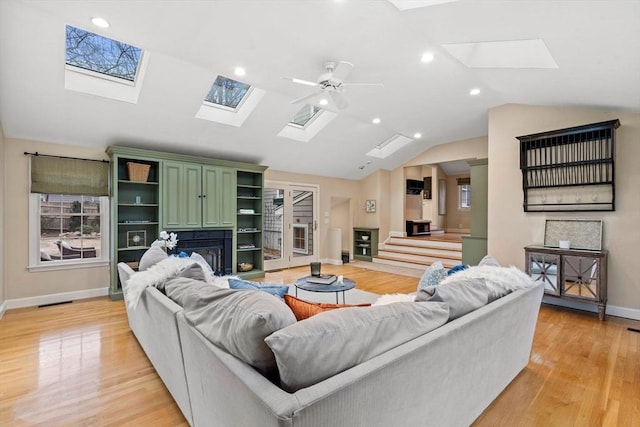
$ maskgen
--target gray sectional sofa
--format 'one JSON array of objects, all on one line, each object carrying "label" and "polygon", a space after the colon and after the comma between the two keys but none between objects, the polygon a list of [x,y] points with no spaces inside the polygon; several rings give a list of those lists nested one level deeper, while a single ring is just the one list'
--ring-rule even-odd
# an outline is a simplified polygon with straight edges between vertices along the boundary
[{"label": "gray sectional sofa", "polygon": [[[322,381],[289,393],[243,361],[213,344],[188,320],[182,308],[154,287],[146,287],[136,307],[126,307],[131,329],[190,425],[231,427],[252,426],[335,427],[374,426],[468,426],[480,415],[528,363],[543,290],[542,284],[526,283],[521,288],[433,330]],[[126,264],[119,264],[118,268],[126,299],[128,279],[133,272]],[[374,301],[378,296],[353,289],[361,302]],[[335,360],[325,360],[330,365]]]}]

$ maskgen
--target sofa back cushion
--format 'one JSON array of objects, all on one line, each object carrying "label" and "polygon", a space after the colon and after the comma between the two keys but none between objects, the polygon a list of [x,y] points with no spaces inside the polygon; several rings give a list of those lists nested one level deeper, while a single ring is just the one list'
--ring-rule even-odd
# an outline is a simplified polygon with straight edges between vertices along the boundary
[{"label": "sofa back cushion", "polygon": [[180,277],[167,280],[165,290],[167,296],[183,307],[184,317],[212,343],[252,366],[267,377],[275,377],[277,372],[274,355],[264,341],[265,337],[280,329],[296,322],[295,316],[283,301],[267,293],[220,288],[201,281]]},{"label": "sofa back cushion", "polygon": [[405,302],[372,307],[354,307],[324,312],[281,329],[268,336],[265,340],[275,355],[283,389],[292,392],[312,385],[348,369],[426,333],[444,324],[449,316],[448,306],[443,303],[421,303]]},{"label": "sofa back cushion", "polygon": [[431,286],[421,289],[417,293],[415,301],[431,301],[444,302],[448,304],[450,309],[449,320],[453,320],[487,304],[489,300],[489,291],[483,278],[474,278],[475,279],[459,281],[455,284]]}]

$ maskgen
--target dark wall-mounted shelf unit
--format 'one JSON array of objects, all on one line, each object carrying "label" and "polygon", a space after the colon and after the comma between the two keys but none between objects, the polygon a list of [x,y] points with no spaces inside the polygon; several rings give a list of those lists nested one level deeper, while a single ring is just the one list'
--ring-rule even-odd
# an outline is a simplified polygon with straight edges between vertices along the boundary
[{"label": "dark wall-mounted shelf unit", "polygon": [[615,211],[615,130],[621,125],[618,119],[609,121],[534,134],[517,137],[520,142],[520,168],[522,172],[523,200],[524,212],[544,211],[549,212],[597,211]]}]

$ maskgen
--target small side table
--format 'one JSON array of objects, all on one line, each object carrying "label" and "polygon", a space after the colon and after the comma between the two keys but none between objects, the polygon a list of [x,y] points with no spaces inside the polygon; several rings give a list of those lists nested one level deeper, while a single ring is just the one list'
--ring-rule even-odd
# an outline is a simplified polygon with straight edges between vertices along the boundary
[{"label": "small side table", "polygon": [[336,304],[339,304],[339,293],[342,292],[343,305],[345,302],[345,291],[355,288],[355,281],[344,277],[342,283],[335,282],[329,285],[312,283],[307,282],[307,279],[312,276],[304,276],[304,277],[297,279],[295,283],[295,294],[297,298],[297,290],[300,289],[307,291],[324,293],[329,292],[335,292],[336,296]]}]

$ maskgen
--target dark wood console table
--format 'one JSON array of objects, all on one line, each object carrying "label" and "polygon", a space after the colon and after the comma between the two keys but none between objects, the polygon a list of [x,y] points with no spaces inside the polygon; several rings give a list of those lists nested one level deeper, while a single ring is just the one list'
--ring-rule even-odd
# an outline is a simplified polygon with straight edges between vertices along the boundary
[{"label": "dark wood console table", "polygon": [[536,280],[545,283],[545,294],[564,299],[589,303],[597,305],[599,319],[604,321],[607,298],[607,250],[586,250],[564,249],[532,245],[525,247],[525,261],[526,273]]},{"label": "dark wood console table", "polygon": [[431,220],[406,220],[406,232],[407,236],[424,235],[430,235],[430,228]]}]

